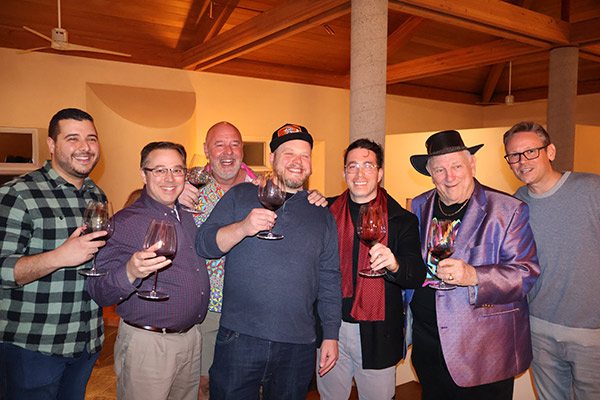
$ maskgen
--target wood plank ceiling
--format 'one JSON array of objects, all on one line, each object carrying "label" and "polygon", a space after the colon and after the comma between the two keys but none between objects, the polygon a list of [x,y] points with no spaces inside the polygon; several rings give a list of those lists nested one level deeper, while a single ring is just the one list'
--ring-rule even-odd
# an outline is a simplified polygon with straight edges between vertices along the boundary
[{"label": "wood plank ceiling", "polygon": [[[61,26],[68,30],[70,43],[132,54],[129,58],[89,52],[46,49],[42,51],[168,67],[345,88],[349,87],[350,53],[350,0],[340,0],[61,0]],[[508,62],[512,62],[512,93],[518,103],[547,98],[549,49],[572,44],[580,49],[578,94],[600,93],[600,0],[389,0],[387,93],[469,104],[503,102],[508,92],[509,73]],[[48,36],[57,25],[57,0],[0,0],[0,47],[27,49],[50,45],[47,41],[23,29],[25,25]]]}]

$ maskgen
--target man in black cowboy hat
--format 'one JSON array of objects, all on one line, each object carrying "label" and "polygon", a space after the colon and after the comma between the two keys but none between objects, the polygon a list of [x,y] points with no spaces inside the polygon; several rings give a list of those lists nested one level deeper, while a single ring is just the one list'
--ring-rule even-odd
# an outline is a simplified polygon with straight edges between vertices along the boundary
[{"label": "man in black cowboy hat", "polygon": [[[457,131],[444,131],[432,135],[426,142],[427,154],[411,156],[411,164],[421,173],[432,177],[435,188],[416,197],[412,202],[412,211],[419,219],[422,254],[430,270],[426,284],[408,295],[413,298],[410,306],[414,317],[412,361],[423,389],[423,399],[512,399],[514,376],[523,372],[529,367],[532,357],[529,328],[527,295],[540,274],[533,237],[529,224],[528,208],[524,203],[506,194],[481,185],[474,177],[476,164],[473,154],[483,146],[466,147]],[[454,252],[446,259],[435,258],[428,249],[433,224],[437,220],[449,220],[455,230]],[[442,281],[455,287],[450,290],[437,289]]]}]

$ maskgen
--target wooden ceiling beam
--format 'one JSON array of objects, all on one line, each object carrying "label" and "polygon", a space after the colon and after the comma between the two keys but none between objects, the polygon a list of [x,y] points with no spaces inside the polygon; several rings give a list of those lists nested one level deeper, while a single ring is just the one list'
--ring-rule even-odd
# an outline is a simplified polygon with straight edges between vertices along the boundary
[{"label": "wooden ceiling beam", "polygon": [[479,95],[472,93],[461,92],[438,88],[415,85],[404,83],[399,83],[387,86],[387,94],[418,98],[441,101],[474,105],[479,101]]},{"label": "wooden ceiling beam", "polygon": [[569,24],[563,21],[555,20],[549,16],[498,0],[390,0],[389,5],[390,9],[395,11],[419,16],[441,22],[518,41],[536,46],[545,47],[549,44],[569,44]]},{"label": "wooden ceiling beam", "polygon": [[182,57],[184,69],[195,69],[196,65],[207,62],[212,59],[229,53],[280,32],[304,21],[320,15],[337,7],[347,4],[349,10],[349,0],[288,0],[283,3],[205,42],[197,45],[184,52]]},{"label": "wooden ceiling beam", "polygon": [[301,32],[312,28],[347,14],[350,12],[350,3],[346,3],[328,11],[289,27],[278,32],[241,47],[235,49],[229,52],[209,60],[205,62],[196,64],[194,70],[199,71],[208,69],[222,63],[233,59],[278,41],[297,34]]},{"label": "wooden ceiling beam", "polygon": [[600,43],[600,17],[595,18],[571,24],[571,30],[570,39],[573,44],[577,44],[581,45],[590,44]]},{"label": "wooden ceiling beam", "polygon": [[207,8],[202,15],[196,25],[196,33],[193,41],[189,47],[192,47],[199,44],[216,37],[238,4],[239,0],[219,0],[219,2],[209,2]]},{"label": "wooden ceiling beam", "polygon": [[493,94],[498,83],[500,77],[506,63],[500,63],[492,66],[489,73],[483,88],[481,95],[481,102],[485,103],[490,101]]},{"label": "wooden ceiling beam", "polygon": [[579,57],[580,57],[587,60],[595,62],[600,63],[600,45],[595,45],[599,47],[596,51],[596,49],[592,49],[592,51],[588,51],[588,48],[584,49],[580,49],[579,53]]},{"label": "wooden ceiling beam", "polygon": [[236,59],[218,65],[204,72],[212,72],[240,76],[299,83],[319,85],[322,86],[343,88],[348,89],[350,80],[348,75],[333,73],[319,70],[267,63],[241,59]]},{"label": "wooden ceiling beam", "polygon": [[500,40],[460,49],[450,51],[437,55],[429,56],[392,65],[387,66],[387,84],[418,79],[460,71],[475,68],[509,60],[516,57],[545,50],[525,44],[504,39]]},{"label": "wooden ceiling beam", "polygon": [[[537,88],[528,89],[512,92],[515,98],[515,102],[519,103],[540,100],[546,100],[548,97],[548,87],[539,87]],[[578,82],[577,89],[577,95],[591,94],[600,92],[600,80],[588,81]],[[492,99],[492,101],[501,103],[505,101],[503,95],[495,95]]]},{"label": "wooden ceiling beam", "polygon": [[407,20],[403,23],[393,32],[388,36],[387,43],[387,51],[388,57],[392,56],[407,44],[421,28],[425,19],[421,17],[411,15]]}]

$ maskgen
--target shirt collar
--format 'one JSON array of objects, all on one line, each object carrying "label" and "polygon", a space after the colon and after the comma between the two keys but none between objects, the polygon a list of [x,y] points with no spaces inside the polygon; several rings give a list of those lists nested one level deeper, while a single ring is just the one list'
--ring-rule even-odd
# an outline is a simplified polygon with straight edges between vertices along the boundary
[{"label": "shirt collar", "polygon": [[[45,175],[47,181],[49,181],[53,186],[57,188],[62,187],[74,187],[77,191],[77,188],[62,177],[58,173],[52,166],[51,160],[47,160],[44,164],[41,169],[43,175]],[[95,188],[96,186],[95,182],[88,176],[84,180],[80,191],[89,190]]]}]

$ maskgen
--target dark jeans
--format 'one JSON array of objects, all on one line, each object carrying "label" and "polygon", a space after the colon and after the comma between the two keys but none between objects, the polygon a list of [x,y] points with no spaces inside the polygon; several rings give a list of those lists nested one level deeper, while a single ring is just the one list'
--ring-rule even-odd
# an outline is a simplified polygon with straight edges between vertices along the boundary
[{"label": "dark jeans", "polygon": [[24,349],[9,343],[0,343],[0,393],[3,400],[84,400],[86,388],[95,362],[99,358],[100,352],[90,355],[85,351],[79,358],[74,358],[45,355],[41,353]]},{"label": "dark jeans", "polygon": [[514,376],[505,380],[472,387],[459,387],[453,380],[447,368],[443,355],[439,338],[431,335],[431,331],[415,322],[413,326],[413,343],[411,360],[422,387],[422,400],[513,400]]},{"label": "dark jeans", "polygon": [[292,344],[269,341],[242,334],[220,327],[216,340],[215,354],[213,363],[209,372],[210,380],[210,400],[258,400],[261,385],[264,400],[304,400],[314,371],[316,352],[316,344]]}]

